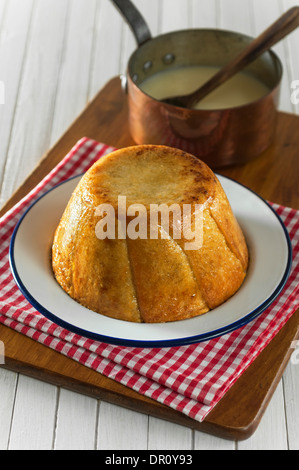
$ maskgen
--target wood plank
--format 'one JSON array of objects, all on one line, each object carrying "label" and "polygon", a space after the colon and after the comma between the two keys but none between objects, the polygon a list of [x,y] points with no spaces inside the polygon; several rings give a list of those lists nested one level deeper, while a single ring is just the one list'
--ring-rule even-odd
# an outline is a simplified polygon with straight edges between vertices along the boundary
[{"label": "wood plank", "polygon": [[120,74],[120,63],[121,59],[123,20],[112,3],[106,0],[96,1],[96,8],[94,26],[94,30],[93,49],[89,82],[89,100],[91,100],[106,83],[110,78]]},{"label": "wood plank", "polygon": [[[261,424],[251,438],[238,443],[238,450],[266,450],[268,451],[288,450],[288,442],[285,422],[285,418],[283,398],[283,392],[282,381],[280,381],[274,393],[270,403],[263,416]],[[271,433],[267,432],[271,428]]]},{"label": "wood plank", "polygon": [[[230,439],[245,439],[255,431],[286,366],[291,353],[290,344],[298,337],[299,311],[287,323],[276,337],[223,398],[202,424],[198,423],[182,414],[143,396],[41,345],[3,326],[0,327],[0,339],[5,343],[6,359],[5,367],[96,398],[100,398],[125,407],[195,429]],[[121,89],[119,77],[117,77],[111,80],[56,144],[44,157],[33,173],[2,209],[2,214],[30,189],[58,163],[80,137],[87,136],[118,147],[134,144],[128,131],[126,97]],[[272,148],[254,161],[244,166],[227,169],[222,172],[251,187],[264,197],[279,203],[299,208],[299,194],[291,188],[297,188],[296,170],[298,166],[297,150],[299,137],[294,130],[298,127],[299,117],[281,113],[279,117],[277,139]],[[287,149],[288,158],[283,157]]]},{"label": "wood plank", "polygon": [[196,0],[192,0],[191,6],[191,28],[214,28],[218,27],[218,16],[217,7],[218,3],[214,0],[202,0],[199,2]]},{"label": "wood plank", "polygon": [[[20,3],[18,0],[10,0],[7,4],[6,13],[2,19],[1,23],[0,50],[0,78],[3,82],[5,87],[5,105],[1,104],[0,123],[0,191],[4,178],[4,174],[8,150],[11,138],[11,132],[16,111],[18,97],[26,53],[28,40],[28,33],[30,28],[33,4],[32,0],[25,0]],[[4,202],[10,195],[6,197],[2,196],[0,192],[0,201]],[[18,15],[14,14],[18,8]],[[2,9],[3,1],[0,5]]]},{"label": "wood plank", "polygon": [[[59,73],[59,78],[56,92],[54,113],[53,118],[53,123],[51,131],[50,147],[59,139],[61,135],[71,124],[74,119],[88,103],[89,85],[89,81],[91,65],[92,47],[94,36],[94,21],[96,10],[96,4],[95,0],[85,1],[87,0],[72,0],[70,3],[70,10],[68,13],[68,22],[65,41],[65,45],[63,49],[63,58]],[[81,21],[84,16],[84,22]]]},{"label": "wood plank", "polygon": [[148,441],[147,433],[148,427],[148,416],[133,411],[119,406],[111,406],[111,404],[106,402],[100,402],[99,417],[97,433],[97,450],[124,450],[128,451],[133,450],[140,450],[147,449]]},{"label": "wood plank", "polygon": [[192,440],[192,436],[191,429],[182,426],[178,424],[172,423],[165,420],[163,421],[154,417],[149,417],[149,432],[148,445],[151,450],[191,450]]},{"label": "wood plank", "polygon": [[[242,0],[242,15],[240,15],[240,0],[226,0],[225,4],[222,2],[220,2],[220,28],[226,30],[236,30],[242,32],[242,34],[248,35],[254,38],[252,11],[252,0]],[[258,32],[261,33],[261,31]]]},{"label": "wood plank", "polygon": [[57,414],[55,437],[53,448],[56,450],[94,450],[95,440],[95,435],[97,423],[97,413],[98,403],[96,399],[77,393],[61,389],[59,393],[59,404]]},{"label": "wood plank", "polygon": [[[1,200],[6,200],[23,181],[25,177],[33,168],[40,157],[50,145],[50,138],[57,86],[64,43],[64,36],[69,2],[65,0],[43,0],[35,3],[32,19],[25,63],[19,90],[13,124],[11,128],[10,143],[8,150],[1,192]],[[35,126],[38,121],[38,132]],[[17,166],[19,171],[14,171]],[[35,41],[37,36],[39,40]]]},{"label": "wood plank", "polygon": [[[55,420],[56,400],[57,391],[55,387],[43,381],[35,380],[31,377],[27,377],[21,374],[18,379],[18,386],[14,406],[14,414],[11,429],[8,450],[44,450],[51,449],[52,446]],[[43,400],[39,400],[42,395]]]},{"label": "wood plank", "polygon": [[13,414],[13,409],[15,397],[16,388],[17,384],[17,374],[11,371],[0,368],[1,393],[0,408],[0,421],[1,425],[0,440],[0,450],[7,450],[8,445],[9,441],[9,436]]},{"label": "wood plank", "polygon": [[191,17],[190,19],[191,4],[190,0],[184,0],[185,6],[184,10],[181,7],[181,0],[164,0],[162,4],[161,19],[161,33],[171,32],[182,29],[186,29],[190,27]]},{"label": "wood plank", "polygon": [[283,377],[283,381],[285,402],[285,408],[287,428],[289,450],[299,450],[299,437],[298,433],[299,423],[299,405],[298,401],[299,391],[299,341],[296,346],[294,346],[292,355]]},{"label": "wood plank", "polygon": [[[253,6],[255,21],[256,35],[263,31],[283,13],[281,6],[281,2],[278,0],[265,0],[262,2],[259,0],[253,0]],[[272,49],[279,57],[283,66],[283,73],[280,100],[280,110],[286,112],[292,112],[293,110],[290,98],[290,84],[291,80],[286,51],[286,44],[289,38],[286,38],[275,45]]]},{"label": "wood plank", "polygon": [[[298,27],[293,33],[286,38],[285,43],[285,54],[287,63],[288,71],[288,75],[289,81],[287,86],[287,90],[291,93],[292,89],[290,87],[292,82],[299,79],[299,61],[295,59],[298,57],[299,30]],[[294,0],[282,0],[283,10],[286,11],[290,8],[294,6]],[[292,112],[299,114],[299,100],[295,100],[298,102],[292,104]]]}]

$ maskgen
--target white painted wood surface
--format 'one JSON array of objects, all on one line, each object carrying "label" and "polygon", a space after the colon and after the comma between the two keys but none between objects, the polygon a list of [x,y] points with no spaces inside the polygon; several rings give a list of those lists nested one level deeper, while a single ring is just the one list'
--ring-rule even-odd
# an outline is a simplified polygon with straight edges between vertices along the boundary
[{"label": "white painted wood surface", "polygon": [[[131,31],[108,0],[0,0],[0,78],[5,86],[5,104],[0,105],[0,205],[4,203],[32,170],[42,155],[62,134],[88,102],[110,78],[124,72],[129,56],[136,46]],[[244,450],[299,449],[299,353],[289,364],[257,430],[251,438],[241,442],[228,441],[122,408],[47,384],[0,368],[0,450],[25,449],[153,449]],[[134,0],[146,19],[153,35],[168,31],[192,27],[216,27],[240,31],[250,35],[258,34],[284,11],[297,3],[290,0]],[[283,62],[284,72],[280,110],[298,114],[299,106],[291,103],[291,82],[299,79],[298,30],[274,48]]]}]

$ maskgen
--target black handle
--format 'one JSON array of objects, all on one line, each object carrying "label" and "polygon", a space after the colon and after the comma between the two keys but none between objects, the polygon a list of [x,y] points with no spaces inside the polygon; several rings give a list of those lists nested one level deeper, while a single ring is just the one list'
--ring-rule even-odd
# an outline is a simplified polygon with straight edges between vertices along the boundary
[{"label": "black handle", "polygon": [[112,2],[118,9],[130,27],[134,35],[138,45],[139,46],[151,38],[151,34],[147,24],[143,17],[137,9],[130,0],[111,0]]}]

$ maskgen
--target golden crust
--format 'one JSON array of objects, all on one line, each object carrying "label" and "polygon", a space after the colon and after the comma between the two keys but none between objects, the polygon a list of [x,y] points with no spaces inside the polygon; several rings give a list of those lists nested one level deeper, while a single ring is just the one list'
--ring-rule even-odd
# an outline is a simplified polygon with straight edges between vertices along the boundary
[{"label": "golden crust", "polygon": [[[182,151],[163,146],[144,145],[130,147],[116,151],[96,162],[82,178],[72,195],[55,233],[52,248],[52,265],[54,274],[59,284],[70,296],[83,305],[101,314],[131,322],[166,322],[190,318],[205,313],[224,302],[238,290],[245,278],[248,265],[248,252],[243,234],[233,214],[226,196],[216,176],[202,161]],[[98,239],[95,233],[99,218],[95,209],[101,204],[111,204],[117,216],[119,195],[126,196],[128,206],[132,204],[142,204],[148,212],[152,204],[175,204],[183,210],[185,204],[190,204],[194,209],[198,203],[203,207],[203,243],[200,249],[185,250],[186,238],[174,239],[172,225],[169,235],[155,239],[148,237],[141,239]],[[192,226],[195,230],[195,217],[192,217]],[[151,228],[147,218],[147,234]],[[133,217],[126,219],[126,228]]]}]

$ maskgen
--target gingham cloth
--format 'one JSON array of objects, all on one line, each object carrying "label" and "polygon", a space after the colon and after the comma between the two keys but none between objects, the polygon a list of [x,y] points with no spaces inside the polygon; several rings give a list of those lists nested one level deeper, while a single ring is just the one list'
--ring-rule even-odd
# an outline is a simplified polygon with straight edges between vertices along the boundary
[{"label": "gingham cloth", "polygon": [[8,255],[11,236],[18,221],[27,208],[39,197],[55,185],[71,177],[86,171],[99,157],[115,149],[106,145],[87,138],[82,138],[59,164],[23,199],[0,219],[0,320],[3,324],[84,365],[188,416],[201,422],[277,333],[298,308],[299,290],[299,211],[274,204],[272,205],[284,222],[290,235],[293,249],[293,262],[291,274],[281,294],[267,310],[249,324],[221,337],[197,344],[176,347],[160,348],[137,348],[103,343],[83,337],[66,330],[47,319],[33,308],[23,296],[16,285],[10,270]]}]

